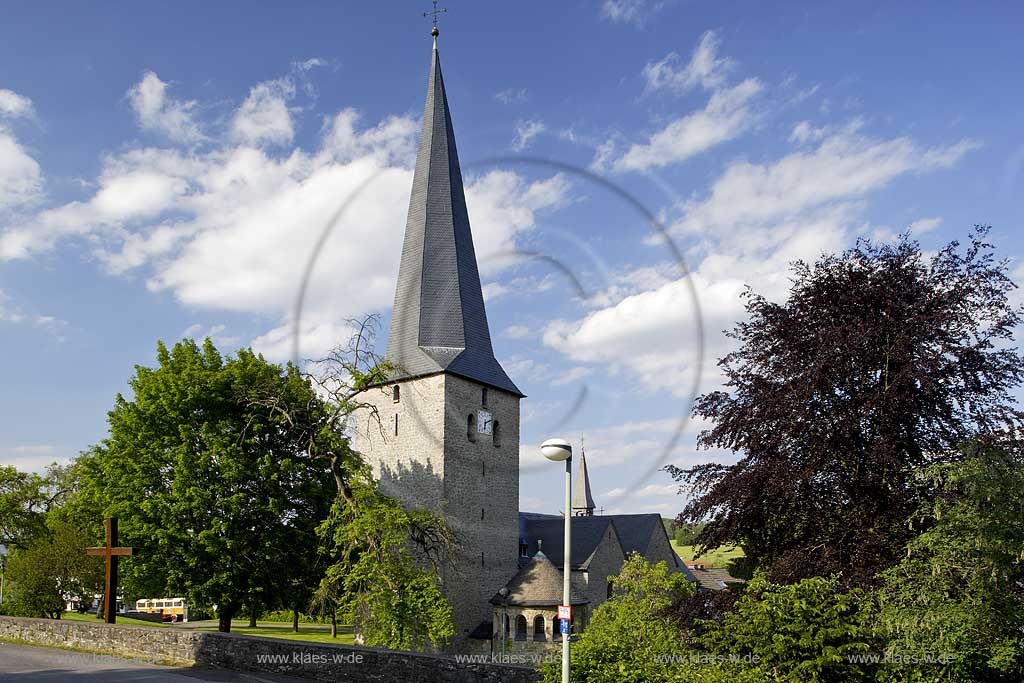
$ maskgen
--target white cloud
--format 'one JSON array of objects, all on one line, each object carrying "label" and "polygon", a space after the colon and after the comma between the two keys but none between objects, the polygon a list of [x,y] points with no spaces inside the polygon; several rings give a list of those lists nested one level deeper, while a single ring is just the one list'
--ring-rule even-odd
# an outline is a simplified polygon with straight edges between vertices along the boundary
[{"label": "white cloud", "polygon": [[522,325],[513,325],[508,327],[502,332],[502,336],[513,339],[522,339],[527,337],[532,333],[529,327]]},{"label": "white cloud", "polygon": [[24,148],[7,128],[0,124],[0,213],[10,208],[33,203],[42,197],[42,176],[39,164]]},{"label": "white cloud", "polygon": [[[274,110],[245,104],[239,111],[247,121],[239,130],[237,116],[224,139],[208,138],[205,148],[186,152],[175,148],[134,147],[106,157],[93,196],[30,214],[0,233],[0,260],[27,258],[52,250],[60,240],[84,237],[96,258],[113,274],[141,270],[149,290],[170,292],[186,307],[257,314],[276,321],[252,343],[275,359],[290,358],[296,294],[317,241],[333,219],[337,221],[312,273],[300,324],[303,356],[317,357],[349,336],[344,325],[333,322],[387,308],[392,301],[411,182],[418,123],[409,117],[387,117],[376,123],[362,124],[356,111],[347,108],[325,119],[318,149],[289,148],[271,152],[250,143],[291,140],[287,127],[257,112]],[[517,236],[534,228],[536,212],[561,205],[570,186],[562,175],[531,182],[511,171],[494,171],[466,180],[467,201],[482,269],[493,273],[505,265],[495,255],[514,252]],[[167,101],[160,90],[161,104],[144,111],[166,111]],[[251,103],[264,97],[259,85],[250,96]]]},{"label": "white cloud", "polygon": [[10,297],[0,289],[0,322],[10,322],[14,323],[21,322],[24,318],[23,313],[11,301]]},{"label": "white cloud", "polygon": [[[0,215],[22,206],[36,202],[42,197],[42,176],[39,164],[16,138],[14,134],[4,123],[0,122]],[[0,89],[0,119],[30,118],[34,116],[33,104],[29,98],[7,89]]]},{"label": "white cloud", "polygon": [[638,497],[673,496],[678,494],[679,488],[678,484],[673,483],[671,484],[651,484],[631,492],[624,488],[619,487],[608,491],[604,494],[605,497],[613,499],[621,498],[628,494]]},{"label": "white cloud", "polygon": [[31,117],[33,114],[33,104],[30,98],[26,97],[7,89],[0,88],[0,117],[7,118],[16,118]]},{"label": "white cloud", "polygon": [[7,294],[0,290],[0,323],[27,324],[40,329],[52,335],[56,340],[61,342],[65,341],[64,332],[67,326],[67,322],[53,316],[27,312],[13,302]]},{"label": "white cloud", "polygon": [[680,59],[677,53],[670,53],[660,61],[648,63],[642,71],[646,91],[667,90],[682,93],[699,86],[712,91],[724,85],[728,73],[735,64],[730,58],[719,57],[717,53],[720,45],[720,39],[715,31],[709,30],[702,35],[692,54],[690,61],[684,66],[680,66]]},{"label": "white cloud", "polygon": [[23,472],[30,472],[43,473],[49,465],[55,462],[62,464],[66,464],[70,461],[73,454],[69,454],[67,449],[59,446],[46,444],[22,445],[7,447],[0,446],[0,465],[12,466]]},{"label": "white cloud", "polygon": [[516,124],[515,131],[515,137],[511,145],[512,149],[517,152],[521,152],[528,147],[534,138],[546,130],[546,126],[542,121],[536,120],[530,120],[528,121],[521,121]]},{"label": "white cloud", "polygon": [[201,344],[206,338],[210,338],[214,345],[222,352],[232,352],[238,347],[241,341],[241,337],[234,335],[226,334],[227,329],[225,325],[219,324],[207,327],[198,323],[189,326],[178,337],[185,339],[190,338]]},{"label": "white cloud", "polygon": [[830,131],[829,127],[825,126],[819,127],[815,127],[807,121],[800,121],[794,127],[789,137],[789,141],[799,144],[802,144],[813,141],[819,141],[827,135]]},{"label": "white cloud", "polygon": [[551,384],[555,386],[559,386],[571,383],[588,376],[593,373],[593,369],[579,366],[568,369],[551,380]]},{"label": "white cloud", "polygon": [[[700,240],[689,255],[697,264],[689,281],[696,292],[705,333],[704,359],[700,366],[694,333],[698,319],[688,282],[661,270],[638,274],[633,283],[621,274],[597,309],[577,320],[550,322],[543,335],[545,346],[559,350],[575,363],[604,364],[611,373],[626,372],[647,391],[686,396],[698,371],[702,378],[701,391],[707,391],[722,382],[715,361],[731,350],[733,342],[720,333],[746,317],[741,295],[746,284],[773,300],[784,299],[789,288],[788,267],[793,260],[813,261],[822,253],[842,250],[854,234],[865,232],[863,208],[866,197],[901,176],[947,169],[978,144],[969,140],[927,148],[906,137],[880,141],[862,134],[859,121],[843,129],[825,135],[815,147],[794,152],[770,163],[756,164],[744,160],[730,164],[705,197],[683,202],[672,230]],[[932,228],[936,219],[922,219],[917,227]]]},{"label": "white cloud", "polygon": [[909,226],[909,230],[916,235],[922,235],[935,229],[942,223],[942,219],[939,217],[931,217],[929,218],[922,218],[912,222]]},{"label": "white cloud", "polygon": [[142,128],[149,131],[159,133],[176,142],[185,143],[199,142],[203,137],[200,127],[194,118],[196,102],[175,100],[167,95],[168,83],[161,80],[155,72],[147,71],[143,76],[142,80],[128,91],[128,98]]},{"label": "white cloud", "polygon": [[837,200],[859,198],[883,186],[899,175],[912,172],[917,173],[949,168],[965,154],[979,146],[975,141],[964,140],[948,146],[921,148],[911,138],[902,137],[889,140],[877,140],[858,133],[859,124],[824,138],[816,149],[792,153],[771,164],[759,164],[743,161],[733,163],[714,184],[709,197],[701,201],[690,201],[684,207],[684,217],[678,226],[691,232],[706,234],[719,230],[735,231],[738,226],[783,219]]},{"label": "white cloud", "polygon": [[749,103],[764,88],[756,78],[749,78],[733,87],[714,92],[703,109],[673,120],[662,129],[652,135],[646,143],[632,145],[623,156],[612,164],[615,170],[646,170],[680,162],[740,135],[755,121],[755,114]]},{"label": "white cloud", "polygon": [[495,100],[506,105],[525,102],[528,98],[528,92],[526,88],[518,89],[508,88],[497,93],[494,96]]},{"label": "white cloud", "polygon": [[639,27],[644,25],[652,16],[663,8],[666,3],[661,0],[604,0],[601,9],[601,16],[615,22],[629,23]]},{"label": "white cloud", "polygon": [[234,115],[231,126],[233,138],[244,143],[258,145],[266,143],[280,145],[290,144],[294,136],[294,128],[288,103],[295,95],[295,82],[290,78],[281,78],[260,83],[253,87]]}]

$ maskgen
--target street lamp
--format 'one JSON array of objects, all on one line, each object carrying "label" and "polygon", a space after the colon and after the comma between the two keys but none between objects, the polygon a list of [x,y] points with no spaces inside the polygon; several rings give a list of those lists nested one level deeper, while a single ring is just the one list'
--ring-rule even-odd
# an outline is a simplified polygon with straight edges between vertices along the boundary
[{"label": "street lamp", "polygon": [[[561,439],[549,439],[542,444],[541,449],[542,454],[548,459],[555,462],[565,462],[565,487],[563,583],[563,606],[571,608],[570,580],[571,571],[571,468],[572,448],[568,441]],[[563,628],[562,639],[562,683],[570,683],[570,630],[568,626],[571,621],[567,619],[562,622],[568,628]]]},{"label": "street lamp", "polygon": [[500,626],[501,632],[501,647],[502,661],[503,663],[506,652],[507,618],[507,600],[509,595],[509,591],[507,587],[503,587],[498,591],[502,601],[502,617]]}]

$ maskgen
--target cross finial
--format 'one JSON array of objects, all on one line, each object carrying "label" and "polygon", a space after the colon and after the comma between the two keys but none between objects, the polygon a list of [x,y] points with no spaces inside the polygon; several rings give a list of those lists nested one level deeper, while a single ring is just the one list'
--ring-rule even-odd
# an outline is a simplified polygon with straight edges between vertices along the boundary
[{"label": "cross finial", "polygon": [[436,44],[436,39],[439,34],[437,26],[438,15],[448,12],[447,8],[438,8],[438,0],[432,0],[433,10],[427,12],[423,12],[423,17],[431,17],[433,22],[432,35],[434,38]]}]

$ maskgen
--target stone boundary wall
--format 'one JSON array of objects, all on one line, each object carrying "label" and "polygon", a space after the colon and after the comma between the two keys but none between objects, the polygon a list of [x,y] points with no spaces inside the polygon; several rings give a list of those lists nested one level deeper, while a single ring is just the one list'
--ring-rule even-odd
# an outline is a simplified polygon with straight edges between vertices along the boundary
[{"label": "stone boundary wall", "polygon": [[0,616],[0,640],[14,640],[44,646],[69,647],[160,662],[279,674],[326,681],[341,680],[362,683],[387,681],[473,683],[536,683],[541,678],[537,671],[528,667],[481,663],[460,663],[453,657],[339,645],[302,642],[196,630],[177,627],[140,627],[69,621]]}]

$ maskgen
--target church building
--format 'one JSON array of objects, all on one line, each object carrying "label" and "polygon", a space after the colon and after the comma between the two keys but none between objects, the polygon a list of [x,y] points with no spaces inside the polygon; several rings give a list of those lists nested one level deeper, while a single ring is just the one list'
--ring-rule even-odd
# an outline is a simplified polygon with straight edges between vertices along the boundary
[{"label": "church building", "polygon": [[[460,543],[454,561],[442,569],[441,584],[453,608],[457,648],[497,651],[498,643],[552,643],[559,638],[554,617],[561,598],[563,550],[562,516],[519,512],[519,468],[520,402],[525,397],[494,357],[449,107],[443,80],[435,30],[422,131],[416,163],[386,355],[396,368],[386,385],[367,390],[360,399],[367,407],[356,418],[354,446],[372,467],[383,492],[410,505],[440,511]],[[590,611],[610,596],[608,576],[617,574],[628,553],[637,552],[652,562],[666,561],[671,569],[688,571],[672,549],[659,514],[595,515],[584,455],[580,453],[573,510],[571,559],[575,631],[584,628]]]}]

